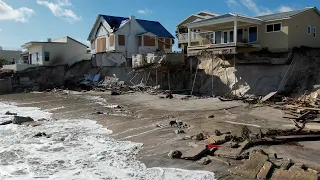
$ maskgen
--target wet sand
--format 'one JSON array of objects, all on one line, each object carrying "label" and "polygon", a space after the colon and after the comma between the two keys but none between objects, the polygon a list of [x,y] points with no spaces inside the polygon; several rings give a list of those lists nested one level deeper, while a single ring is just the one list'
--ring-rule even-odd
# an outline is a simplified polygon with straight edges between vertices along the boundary
[{"label": "wet sand", "polygon": [[[159,167],[180,168],[190,170],[203,170],[215,172],[218,179],[244,179],[229,174],[227,170],[231,167],[219,161],[214,161],[210,164],[205,166],[190,161],[169,159],[167,153],[171,150],[180,150],[183,152],[192,148],[187,145],[192,140],[180,140],[187,135],[193,135],[202,132],[207,132],[212,135],[215,129],[222,131],[231,131],[240,127],[237,123],[253,124],[249,128],[253,131],[258,131],[260,125],[261,129],[278,128],[290,128],[292,122],[282,118],[284,112],[268,107],[253,107],[241,102],[221,102],[217,99],[213,98],[188,100],[179,100],[183,96],[178,95],[174,95],[174,99],[162,99],[158,96],[139,93],[128,94],[117,96],[110,96],[110,92],[93,92],[70,94],[50,93],[29,93],[4,95],[0,96],[0,101],[7,101],[19,103],[22,106],[26,106],[39,107],[43,110],[53,113],[53,117],[57,119],[92,119],[114,132],[110,136],[117,140],[139,142],[144,144],[141,152],[139,158],[148,167]],[[279,157],[286,158],[290,158],[294,161],[301,162],[320,170],[320,142],[305,142],[303,147],[290,146],[286,145],[267,147],[262,147],[266,152],[273,153],[277,153]],[[186,130],[186,134],[175,134],[175,128],[167,126],[171,120],[177,120],[189,124],[190,128]],[[112,108],[105,105],[120,105],[124,108],[118,109]],[[233,166],[243,163],[240,161],[230,161]],[[208,119],[207,115],[214,115],[214,119]],[[101,115],[93,114],[99,111],[105,113]]]}]

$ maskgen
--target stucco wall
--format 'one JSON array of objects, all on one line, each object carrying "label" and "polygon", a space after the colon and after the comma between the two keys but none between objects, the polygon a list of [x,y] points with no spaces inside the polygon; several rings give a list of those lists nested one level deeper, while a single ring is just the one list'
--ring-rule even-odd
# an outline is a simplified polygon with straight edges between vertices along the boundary
[{"label": "stucco wall", "polygon": [[[44,44],[42,61],[42,65],[59,65],[66,64],[71,60],[78,57],[86,54],[87,52],[87,47],[78,43],[71,39],[70,40],[69,38],[67,43],[46,43]],[[44,54],[44,52],[49,52],[49,61],[45,61]]]},{"label": "stucco wall", "polygon": [[[305,13],[304,13],[293,18],[289,20],[290,29],[289,30],[289,48],[304,46],[313,47],[320,47],[320,16],[313,10],[310,11]],[[316,38],[313,38],[313,27],[316,27],[318,33],[317,34]],[[311,33],[310,36],[307,32],[308,25],[312,26],[311,27]]]},{"label": "stucco wall", "polygon": [[[267,47],[270,51],[275,52],[284,52],[288,50],[288,44],[289,36],[288,38],[289,28],[289,21],[287,20],[284,20],[280,21],[273,21],[269,23],[264,23],[258,27],[258,42],[261,46],[265,48]],[[273,24],[276,23],[282,23],[282,26],[281,31],[277,32],[273,32],[267,33],[266,30],[266,25],[269,24]]]},{"label": "stucco wall", "polygon": [[[28,50],[29,50],[29,57],[30,59],[30,54],[32,55],[31,64],[39,65],[43,65],[43,45],[35,45],[31,46]],[[39,55],[39,59],[37,59],[37,55],[36,57],[37,52]]]}]

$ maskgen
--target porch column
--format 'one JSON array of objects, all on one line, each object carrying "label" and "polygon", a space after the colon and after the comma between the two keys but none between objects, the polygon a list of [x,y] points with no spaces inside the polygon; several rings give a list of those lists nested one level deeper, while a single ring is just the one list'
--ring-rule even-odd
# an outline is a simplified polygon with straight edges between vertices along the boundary
[{"label": "porch column", "polygon": [[192,29],[188,28],[188,47],[192,46],[191,45],[191,30]]},{"label": "porch column", "polygon": [[238,23],[236,18],[234,21],[234,40],[235,46],[237,43],[237,35]]}]

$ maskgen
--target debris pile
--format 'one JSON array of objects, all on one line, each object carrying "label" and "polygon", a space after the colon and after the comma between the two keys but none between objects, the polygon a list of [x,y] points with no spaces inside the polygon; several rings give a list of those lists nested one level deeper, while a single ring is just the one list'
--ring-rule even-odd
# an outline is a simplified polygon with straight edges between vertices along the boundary
[{"label": "debris pile", "polygon": [[[317,170],[312,171],[312,169],[298,163],[293,163],[291,160],[287,163],[283,158],[279,158],[277,154],[272,154],[273,158],[269,158],[269,155],[262,150],[255,150],[249,151],[249,148],[260,145],[271,145],[286,144],[290,145],[301,146],[298,142],[303,141],[307,141],[320,140],[320,131],[306,131],[300,128],[296,128],[287,130],[271,129],[264,133],[263,133],[261,129],[259,133],[254,133],[246,126],[242,126],[242,128],[231,132],[222,132],[218,130],[215,130],[213,135],[209,135],[208,133],[200,133],[193,136],[187,136],[182,140],[194,140],[194,142],[189,142],[189,146],[193,147],[189,151],[183,152],[181,156],[172,157],[172,152],[169,153],[169,157],[195,161],[200,164],[205,165],[209,164],[213,161],[220,161],[230,166],[232,161],[239,160],[245,160],[243,165],[237,166],[232,166],[229,171],[233,174],[247,178],[254,179],[256,178],[261,179],[268,179],[272,177],[279,180],[285,173],[285,176],[296,177],[303,175],[312,179],[317,179],[319,174]],[[176,124],[172,120],[169,125]]]}]

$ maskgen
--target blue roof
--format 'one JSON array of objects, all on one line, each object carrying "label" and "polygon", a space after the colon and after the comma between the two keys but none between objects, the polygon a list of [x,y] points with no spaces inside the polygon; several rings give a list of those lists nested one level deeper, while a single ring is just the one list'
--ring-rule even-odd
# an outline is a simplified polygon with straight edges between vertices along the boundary
[{"label": "blue roof", "polygon": [[[136,20],[141,26],[143,28],[148,32],[150,32],[154,34],[159,37],[169,38],[173,38],[174,40],[174,36],[171,33],[167,31],[167,29],[163,27],[160,23],[156,21],[152,21],[146,20],[136,19]],[[105,15],[101,15],[107,22],[111,27],[113,29],[116,31],[121,28],[123,24],[129,20],[129,18],[125,17],[111,16]]]}]

